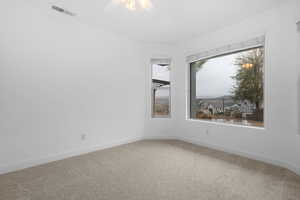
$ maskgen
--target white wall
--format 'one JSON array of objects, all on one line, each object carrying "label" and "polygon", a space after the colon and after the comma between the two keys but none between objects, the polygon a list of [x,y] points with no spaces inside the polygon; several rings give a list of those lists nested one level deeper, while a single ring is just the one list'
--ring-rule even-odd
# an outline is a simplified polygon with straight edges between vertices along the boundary
[{"label": "white wall", "polygon": [[[299,51],[297,51],[297,45],[299,48],[299,33],[297,33],[295,24],[299,19],[299,1],[296,0],[250,18],[242,23],[231,26],[183,43],[178,46],[181,56],[176,58],[175,65],[175,85],[176,97],[173,101],[175,105],[173,131],[177,137],[194,142],[223,149],[229,151],[245,155],[283,165],[287,165],[290,167],[300,171],[300,137],[297,133],[298,117],[297,105],[299,104],[297,93],[299,89],[297,70],[299,67]],[[203,122],[186,120],[186,106],[187,82],[185,56],[220,47],[229,44],[247,40],[265,34],[266,36],[266,91],[265,95],[266,107],[266,126],[265,130],[223,125],[216,125]],[[209,134],[206,134],[206,130],[209,130]]]},{"label": "white wall", "polygon": [[[143,48],[138,44],[122,37],[95,28],[81,23],[76,19],[49,10],[42,10],[25,4],[25,2],[14,0],[1,1],[0,12],[0,151],[0,173],[60,158],[110,145],[134,140],[142,137],[144,132],[145,100],[145,73]],[[81,141],[81,134],[86,134],[86,140]]]},{"label": "white wall", "polygon": [[[298,65],[297,63],[298,73],[298,132],[300,135],[300,102],[299,104],[300,100],[300,59],[298,59]],[[300,52],[300,31],[298,28],[298,48],[297,52]],[[300,15],[299,13],[298,22],[300,22]]]}]

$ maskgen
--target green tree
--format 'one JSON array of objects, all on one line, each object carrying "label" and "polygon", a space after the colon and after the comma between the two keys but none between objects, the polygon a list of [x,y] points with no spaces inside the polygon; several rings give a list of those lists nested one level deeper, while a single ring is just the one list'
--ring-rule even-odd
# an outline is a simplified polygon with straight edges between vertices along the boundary
[{"label": "green tree", "polygon": [[263,89],[264,91],[263,84],[263,80],[264,72],[263,74],[264,54],[264,48],[257,48],[244,53],[237,57],[235,61],[235,65],[239,66],[239,68],[236,75],[232,77],[237,83],[233,86],[233,90],[232,92],[235,100],[247,100],[252,103],[256,105],[256,114],[257,120],[263,121],[263,114],[262,116],[263,111],[262,107],[263,103]]}]

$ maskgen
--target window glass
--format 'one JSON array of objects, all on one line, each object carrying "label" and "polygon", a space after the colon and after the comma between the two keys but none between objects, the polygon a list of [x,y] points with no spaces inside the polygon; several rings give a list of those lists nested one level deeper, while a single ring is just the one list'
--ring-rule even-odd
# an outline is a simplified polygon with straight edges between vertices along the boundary
[{"label": "window glass", "polygon": [[159,64],[153,64],[152,67],[152,116],[155,117],[162,117],[160,118],[169,117],[170,115],[170,67],[169,65]]},{"label": "window glass", "polygon": [[250,49],[207,59],[197,61],[190,64],[190,118],[194,119],[242,125],[251,126],[264,127],[264,50],[263,46],[258,48]]}]

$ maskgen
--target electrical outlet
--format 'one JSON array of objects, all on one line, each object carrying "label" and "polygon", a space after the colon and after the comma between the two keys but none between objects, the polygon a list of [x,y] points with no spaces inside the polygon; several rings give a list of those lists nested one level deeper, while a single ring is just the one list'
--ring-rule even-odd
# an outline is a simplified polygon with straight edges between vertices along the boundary
[{"label": "electrical outlet", "polygon": [[81,140],[84,141],[86,138],[86,134],[82,134],[81,136]]},{"label": "electrical outlet", "polygon": [[208,134],[209,136],[209,130],[207,128],[205,132],[207,136]]}]

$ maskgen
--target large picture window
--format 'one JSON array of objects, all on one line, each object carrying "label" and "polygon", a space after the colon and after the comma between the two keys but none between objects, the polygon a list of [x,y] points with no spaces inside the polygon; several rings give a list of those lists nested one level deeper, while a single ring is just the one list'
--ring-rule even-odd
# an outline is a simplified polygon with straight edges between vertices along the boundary
[{"label": "large picture window", "polygon": [[262,46],[244,50],[228,54],[224,54],[196,61],[190,63],[190,118],[193,119],[242,125],[249,126],[264,127],[264,47]]},{"label": "large picture window", "polygon": [[166,118],[170,117],[170,104],[171,100],[170,95],[170,66],[169,61],[167,62],[159,62],[159,60],[155,62],[152,62],[152,85],[151,92],[152,92],[151,96],[152,100],[152,117],[157,118]]}]

